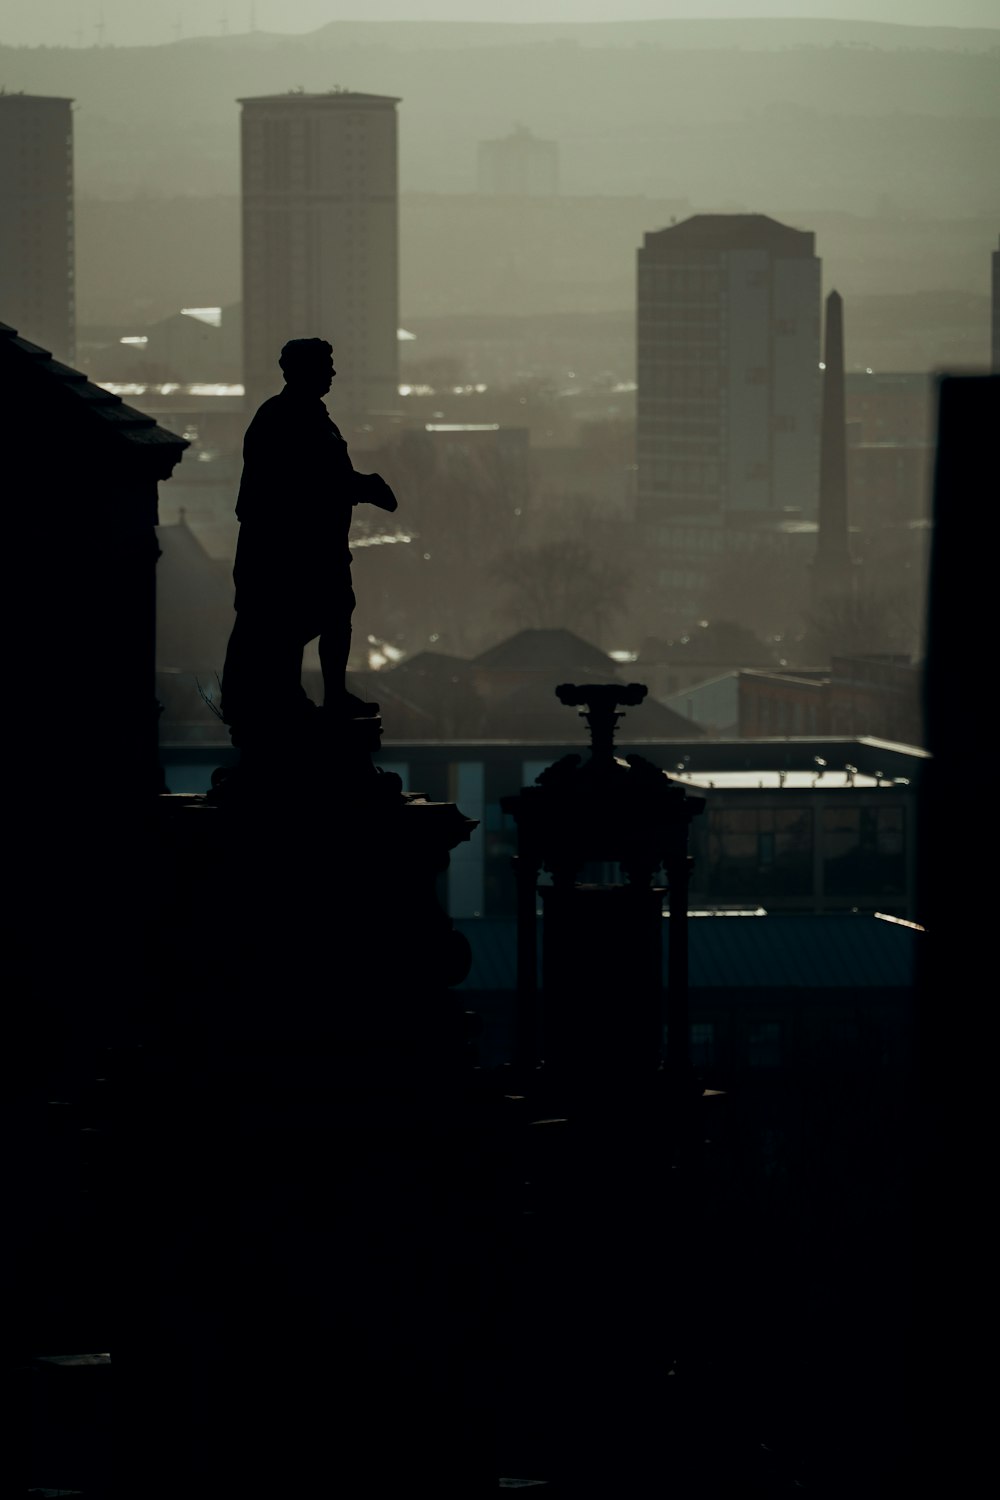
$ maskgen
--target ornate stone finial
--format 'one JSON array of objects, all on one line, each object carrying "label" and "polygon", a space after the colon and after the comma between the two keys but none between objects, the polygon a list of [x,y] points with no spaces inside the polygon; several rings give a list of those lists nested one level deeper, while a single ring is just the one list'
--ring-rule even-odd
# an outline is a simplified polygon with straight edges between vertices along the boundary
[{"label": "ornate stone finial", "polygon": [[623,715],[618,709],[641,704],[647,695],[647,686],[637,683],[588,684],[580,685],[565,683],[555,689],[558,698],[565,705],[579,707],[590,731],[592,759],[599,762],[610,761],[614,759],[614,737],[618,722]]}]

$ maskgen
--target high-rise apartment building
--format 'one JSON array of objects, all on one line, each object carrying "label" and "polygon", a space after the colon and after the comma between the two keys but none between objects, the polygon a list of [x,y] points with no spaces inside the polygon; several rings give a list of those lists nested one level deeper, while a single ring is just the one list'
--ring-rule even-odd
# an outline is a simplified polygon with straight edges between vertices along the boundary
[{"label": "high-rise apartment building", "polygon": [[22,336],[50,351],[59,361],[71,363],[75,355],[72,99],[0,92],[0,319],[18,329]]},{"label": "high-rise apartment building", "polygon": [[820,260],[815,256],[814,234],[791,229],[763,215],[705,214],[647,235],[638,255],[637,346],[637,518],[647,522],[751,523],[795,514],[814,519],[818,501],[820,384]]},{"label": "high-rise apartment building", "polygon": [[478,147],[478,190],[481,194],[538,197],[554,197],[558,191],[558,146],[556,142],[537,138],[526,127],[517,125],[508,137],[481,142]]},{"label": "high-rise apartment building", "polygon": [[335,414],[353,419],[395,408],[398,395],[398,198],[396,97],[338,91],[325,94],[289,94],[242,99],[242,202],[244,365],[248,411],[281,386],[277,361],[282,345],[293,337],[321,337],[332,343],[337,373],[330,404]]}]

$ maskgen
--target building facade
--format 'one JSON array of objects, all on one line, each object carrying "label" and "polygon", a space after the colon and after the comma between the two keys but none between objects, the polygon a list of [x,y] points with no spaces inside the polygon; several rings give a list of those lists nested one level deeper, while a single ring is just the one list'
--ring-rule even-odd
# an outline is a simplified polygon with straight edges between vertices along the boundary
[{"label": "building facade", "polygon": [[647,235],[638,255],[637,338],[637,414],[638,520],[649,523],[687,519],[703,525],[797,516],[815,519],[818,493],[820,385],[820,265],[811,233],[795,230],[762,215],[705,214]]},{"label": "building facade", "polygon": [[537,139],[529,129],[519,125],[505,138],[480,142],[478,148],[478,191],[485,195],[552,197],[558,193],[558,146],[555,141]]},{"label": "building facade", "polygon": [[[928,754],[918,747],[867,739],[813,737],[724,742],[705,740],[630,740],[628,747],[706,795],[706,815],[692,824],[691,849],[694,861],[690,892],[692,909],[718,910],[763,905],[768,912],[791,914],[882,913],[912,921],[916,914],[917,795]],[[510,862],[517,849],[513,819],[502,811],[501,797],[529,784],[563,754],[581,752],[580,741],[555,743],[513,739],[419,742],[386,741],[378,759],[382,769],[399,774],[406,790],[423,792],[431,801],[455,801],[480,827],[452,856],[443,893],[451,917],[514,917],[516,892]],[[203,792],[214,766],[232,764],[238,752],[218,743],[208,746],[163,744],[161,758],[173,792]],[[615,879],[607,867],[594,867],[593,880]]]},{"label": "building facade", "polygon": [[71,99],[0,93],[0,317],[29,340],[51,352],[61,362],[72,363],[75,353],[73,133]]},{"label": "building facade", "polygon": [[277,360],[283,343],[292,338],[321,337],[333,344],[337,376],[331,400],[335,413],[351,422],[394,409],[398,395],[398,194],[396,97],[341,91],[325,94],[294,93],[241,100],[244,375],[248,411],[281,386]]}]

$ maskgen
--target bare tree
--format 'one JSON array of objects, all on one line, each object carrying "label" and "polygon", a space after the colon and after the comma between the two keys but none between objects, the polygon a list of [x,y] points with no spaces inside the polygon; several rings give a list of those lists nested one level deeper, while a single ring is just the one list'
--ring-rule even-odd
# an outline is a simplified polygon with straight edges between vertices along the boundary
[{"label": "bare tree", "polygon": [[608,557],[601,557],[582,541],[571,538],[508,551],[493,564],[491,575],[505,593],[504,613],[520,628],[561,628],[571,630],[599,644],[610,618],[626,612],[628,570]]},{"label": "bare tree", "polygon": [[916,655],[920,652],[922,625],[922,606],[917,591],[886,593],[862,586],[855,590],[821,600],[804,618],[806,626],[805,644],[818,661],[826,661],[836,654],[845,656],[881,654]]}]

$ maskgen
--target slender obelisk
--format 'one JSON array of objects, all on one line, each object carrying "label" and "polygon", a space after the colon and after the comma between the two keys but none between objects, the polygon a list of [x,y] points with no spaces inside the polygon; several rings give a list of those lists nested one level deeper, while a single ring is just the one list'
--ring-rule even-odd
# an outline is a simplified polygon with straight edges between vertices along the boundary
[{"label": "slender obelisk", "polygon": [[822,395],[818,539],[812,572],[812,591],[814,602],[844,595],[851,590],[853,570],[848,537],[845,383],[843,323],[843,301],[838,291],[832,291],[826,300],[825,355]]}]

